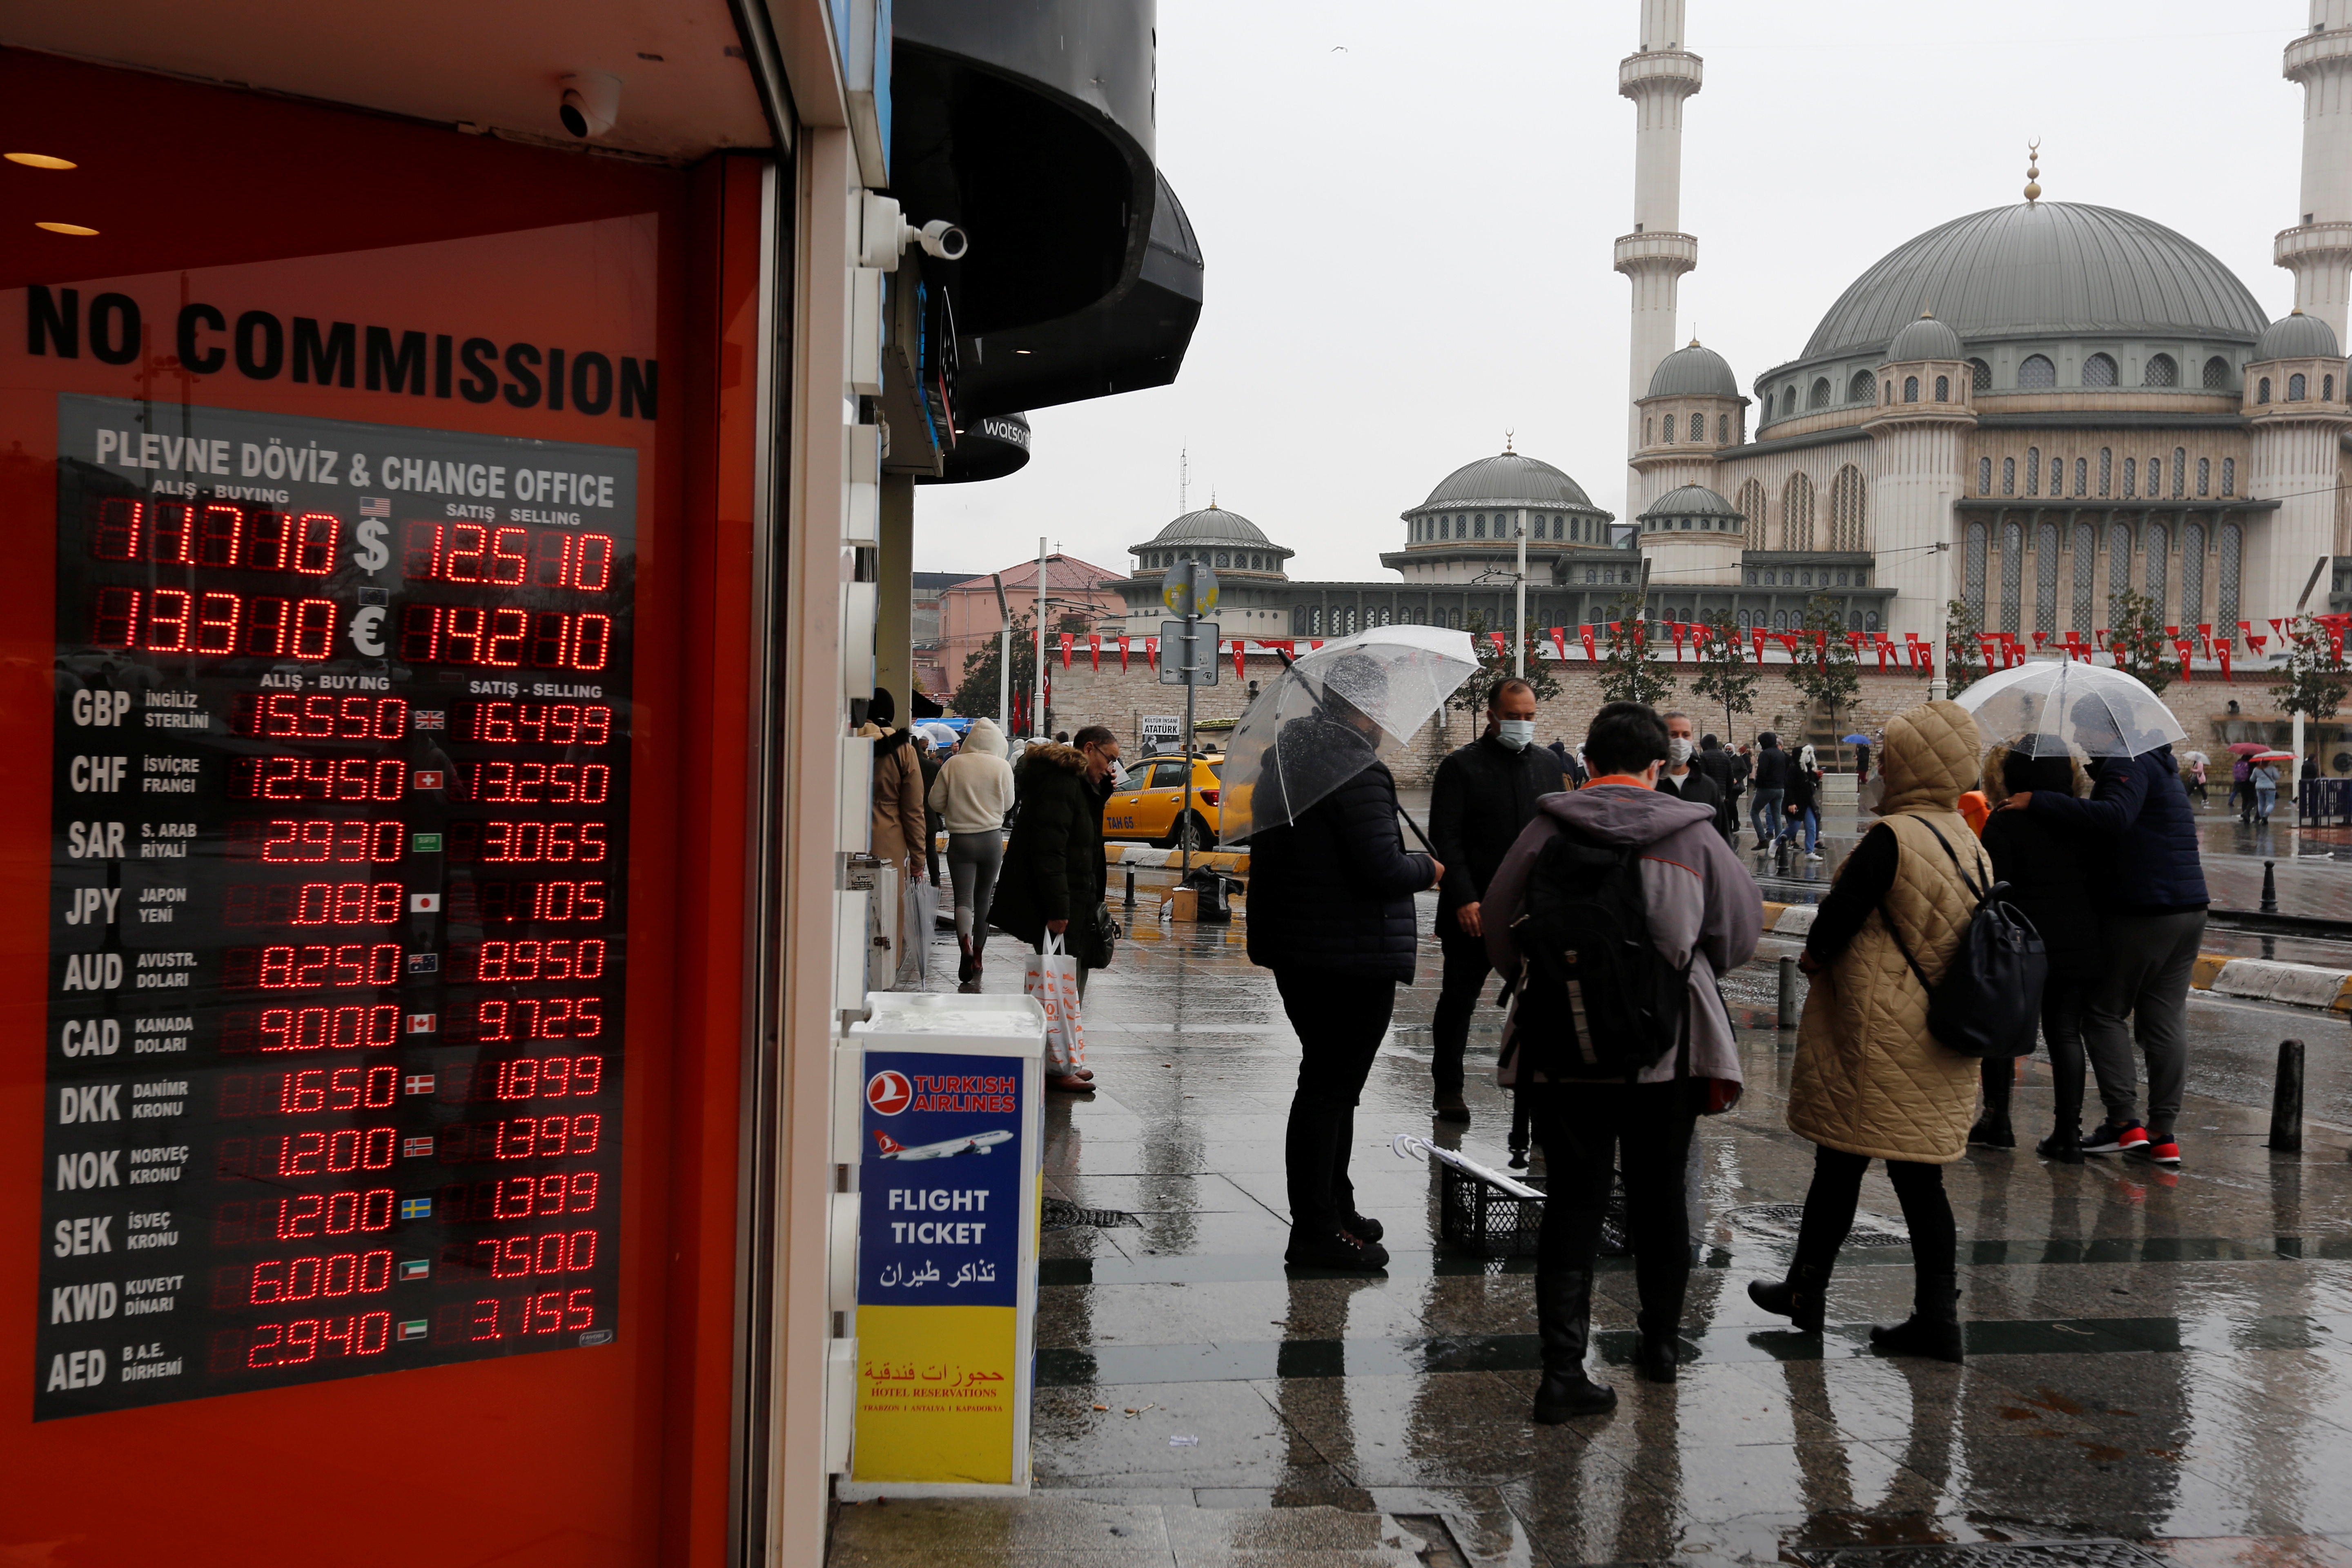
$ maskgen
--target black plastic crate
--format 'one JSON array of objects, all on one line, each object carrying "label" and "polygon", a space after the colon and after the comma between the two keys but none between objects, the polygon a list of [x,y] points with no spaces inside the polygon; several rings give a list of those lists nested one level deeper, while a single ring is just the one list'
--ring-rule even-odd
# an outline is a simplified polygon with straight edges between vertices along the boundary
[{"label": "black plastic crate", "polygon": [[[1475,1256],[1490,1258],[1534,1257],[1544,1210],[1544,1199],[1515,1197],[1442,1163],[1437,1163],[1441,1179],[1441,1237],[1454,1247]],[[1546,1187],[1546,1179],[1514,1173],[1517,1179],[1540,1191]]]}]

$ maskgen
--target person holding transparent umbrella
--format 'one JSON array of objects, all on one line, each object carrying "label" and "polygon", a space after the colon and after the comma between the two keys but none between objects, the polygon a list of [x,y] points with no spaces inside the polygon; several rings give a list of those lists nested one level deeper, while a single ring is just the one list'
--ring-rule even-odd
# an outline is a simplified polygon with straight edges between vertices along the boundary
[{"label": "person holding transparent umbrella", "polygon": [[1302,1051],[1284,1153],[1292,1226],[1286,1263],[1360,1273],[1385,1268],[1384,1226],[1358,1211],[1349,1170],[1355,1108],[1391,1017],[1396,984],[1412,982],[1419,925],[1412,895],[1437,884],[1444,869],[1434,855],[1406,850],[1394,782],[1381,753],[1401,747],[1477,667],[1465,632],[1397,626],[1336,641],[1297,660],[1245,712],[1228,744],[1221,826],[1227,842],[1247,841],[1251,850],[1247,949],[1252,963],[1270,970]]},{"label": "person holding transparent umbrella", "polygon": [[[2173,758],[2172,744],[2187,737],[2178,720],[2146,686],[2124,672],[2071,661],[2032,663],[1972,685],[1958,700],[1975,710],[1984,733],[2007,738],[2029,754],[2062,745],[2086,756],[2094,789],[2086,800],[2053,789],[2020,790],[2009,795],[2001,809],[2032,812],[2082,837],[2108,865],[2104,891],[2105,968],[2084,1007],[2083,1033],[2106,1113],[2104,1124],[2082,1141],[2082,1152],[2138,1154],[2169,1166],[2181,1163],[2177,1130],[2187,1068],[2186,999],[2210,905],[2193,814]],[[2147,1072],[2147,1118],[2138,1119],[2135,1039]]]}]

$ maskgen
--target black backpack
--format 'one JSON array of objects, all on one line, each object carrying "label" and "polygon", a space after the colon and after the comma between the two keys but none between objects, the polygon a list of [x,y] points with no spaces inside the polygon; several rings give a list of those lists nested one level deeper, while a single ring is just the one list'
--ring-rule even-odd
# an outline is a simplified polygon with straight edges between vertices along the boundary
[{"label": "black backpack", "polygon": [[1927,1026],[1937,1040],[1956,1053],[2000,1060],[2029,1055],[2033,1049],[2048,963],[2043,943],[2023,913],[2001,899],[2010,885],[2000,881],[1983,888],[1972,879],[1942,834],[1922,820],[1950,859],[1977,904],[1942,980],[1930,984],[1883,904],[1880,912],[1897,947],[1929,997]]},{"label": "black backpack", "polygon": [[1525,963],[1514,984],[1515,1086],[1525,1087],[1538,1074],[1547,1079],[1633,1077],[1657,1062],[1682,1039],[1687,999],[1687,969],[1667,962],[1652,942],[1640,864],[1642,847],[1601,844],[1564,826],[1538,854],[1529,875],[1523,912],[1511,928]]}]

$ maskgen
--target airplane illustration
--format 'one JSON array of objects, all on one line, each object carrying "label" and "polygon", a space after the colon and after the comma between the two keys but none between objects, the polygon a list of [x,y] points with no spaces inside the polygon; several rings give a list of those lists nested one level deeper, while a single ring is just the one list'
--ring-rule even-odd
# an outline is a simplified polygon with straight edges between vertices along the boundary
[{"label": "airplane illustration", "polygon": [[990,1153],[995,1145],[1010,1142],[1015,1136],[1012,1131],[999,1130],[910,1148],[903,1145],[880,1130],[874,1131],[882,1159],[898,1161],[920,1161],[946,1158],[968,1152]]}]

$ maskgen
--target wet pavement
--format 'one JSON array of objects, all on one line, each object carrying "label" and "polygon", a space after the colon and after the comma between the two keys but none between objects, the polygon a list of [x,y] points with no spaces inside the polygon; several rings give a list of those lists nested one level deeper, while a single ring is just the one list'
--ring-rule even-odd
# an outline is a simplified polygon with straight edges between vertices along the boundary
[{"label": "wet pavement", "polygon": [[[1874,1171],[1863,1199],[1883,1246],[1849,1247],[1830,1293],[1831,1332],[1816,1342],[1750,1305],[1744,1284],[1782,1273],[1811,1152],[1782,1125],[1792,1042],[1770,1027],[1780,940],[1727,980],[1750,1088],[1736,1111],[1701,1123],[1708,1220],[1685,1322],[1691,1361],[1676,1385],[1646,1384],[1627,1367],[1634,1300],[1630,1271],[1609,1264],[1596,1304],[1597,1353],[1622,1401],[1614,1415],[1538,1428],[1526,1419],[1538,1369],[1530,1260],[1480,1260],[1439,1243],[1435,1179],[1387,1147],[1394,1132],[1428,1133],[1430,1021],[1439,963],[1432,938],[1376,1065],[1356,1130],[1359,1203],[1387,1224],[1392,1268],[1375,1279],[1286,1269],[1281,1142],[1297,1050],[1269,976],[1244,957],[1244,928],[1154,923],[1148,884],[1115,965],[1090,980],[1086,1029],[1099,1092],[1049,1108],[1047,1193],[1103,1215],[1046,1236],[1040,1293],[1034,1462],[1040,1489],[1070,1500],[1239,1509],[1319,1505],[1438,1520],[1469,1563],[1572,1563],[1709,1558],[1768,1563],[1796,1548],[2095,1536],[2179,1540],[2191,1561],[2352,1563],[2352,1030],[2327,1016],[2198,995],[2181,1170],[2109,1159],[2065,1168],[2021,1152],[1974,1150],[1948,1173],[1962,1237],[1966,1367],[1877,1356],[1864,1331],[1907,1312],[1912,1274],[1892,1191]],[[2275,1047],[2290,1034],[2311,1044],[2305,1152],[2265,1150]],[[1473,1078],[1474,1125],[1440,1136],[1494,1163],[1504,1160],[1507,1100]],[[2306,843],[2294,884],[2312,903],[2352,910],[2352,877],[2323,868]],[[2220,880],[2260,861],[2232,820],[2205,825]],[[2016,1105],[2021,1136],[2047,1131],[2047,1074],[2029,1059]],[[1018,989],[1017,947],[998,937],[986,988]],[[1491,1063],[1496,1014],[1481,1015],[1471,1052]]]}]

